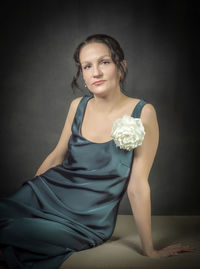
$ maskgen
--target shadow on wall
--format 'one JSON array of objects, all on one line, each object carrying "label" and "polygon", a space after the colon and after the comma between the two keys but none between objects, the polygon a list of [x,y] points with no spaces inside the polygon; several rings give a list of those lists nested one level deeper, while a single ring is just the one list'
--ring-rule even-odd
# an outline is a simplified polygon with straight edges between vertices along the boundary
[{"label": "shadow on wall", "polygon": [[[197,178],[197,151],[199,143],[196,116],[198,112],[198,104],[197,91],[199,83],[198,66],[199,45],[197,36],[198,26],[199,10],[195,3],[167,1],[161,3],[126,1],[101,1],[102,9],[94,2],[76,0],[70,3],[62,1],[39,2],[15,3],[7,2],[2,5],[2,12],[1,73],[1,140],[2,144],[1,175],[1,196],[5,196],[13,192],[26,180],[32,179],[36,171],[46,157],[55,147],[60,136],[71,101],[76,97],[84,95],[80,90],[74,96],[69,85],[75,72],[75,67],[72,56],[76,45],[85,37],[94,33],[107,33],[119,40],[127,60],[129,73],[127,78],[126,91],[128,96],[144,99],[153,104],[157,112],[160,128],[160,144],[154,165],[149,179],[152,193],[152,214],[200,214],[198,193],[199,185]],[[120,206],[120,213],[131,212],[126,194]]]}]

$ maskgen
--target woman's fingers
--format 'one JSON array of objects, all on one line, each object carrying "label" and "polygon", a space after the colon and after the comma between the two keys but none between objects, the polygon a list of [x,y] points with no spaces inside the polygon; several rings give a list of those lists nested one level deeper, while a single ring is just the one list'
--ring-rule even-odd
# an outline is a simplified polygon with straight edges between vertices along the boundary
[{"label": "woman's fingers", "polygon": [[194,251],[194,248],[193,248],[188,245],[181,245],[179,242],[178,244],[170,245],[164,248],[159,251],[161,257],[176,256],[181,252],[187,252]]},{"label": "woman's fingers", "polygon": [[188,245],[181,245],[179,242],[178,244],[170,245],[162,249],[158,250],[154,250],[149,256],[151,258],[161,258],[173,256],[177,256],[180,252],[187,252],[194,251],[194,248],[193,248]]},{"label": "woman's fingers", "polygon": [[175,250],[180,251],[192,251],[195,249],[193,248],[188,245],[175,244],[174,247]]},{"label": "woman's fingers", "polygon": [[165,250],[170,252],[168,253],[171,255],[178,255],[179,252],[189,252],[194,251],[194,248],[193,248],[188,245],[182,245],[179,243],[177,244],[171,245],[163,249],[165,253]]}]

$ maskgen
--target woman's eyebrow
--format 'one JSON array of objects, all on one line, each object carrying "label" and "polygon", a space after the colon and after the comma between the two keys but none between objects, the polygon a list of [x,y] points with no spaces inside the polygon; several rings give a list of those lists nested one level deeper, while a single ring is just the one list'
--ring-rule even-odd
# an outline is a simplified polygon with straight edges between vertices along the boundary
[{"label": "woman's eyebrow", "polygon": [[[105,55],[100,57],[96,60],[100,60],[104,58],[105,57],[110,57],[110,55]],[[88,61],[83,61],[82,64],[87,63],[91,63]]]}]

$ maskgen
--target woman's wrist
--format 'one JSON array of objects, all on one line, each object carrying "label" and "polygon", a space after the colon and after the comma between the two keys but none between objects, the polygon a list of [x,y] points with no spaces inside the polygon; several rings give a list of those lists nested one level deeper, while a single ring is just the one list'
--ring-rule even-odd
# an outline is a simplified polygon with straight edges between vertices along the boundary
[{"label": "woman's wrist", "polygon": [[148,256],[149,257],[153,256],[155,253],[156,251],[153,247],[152,249],[144,250],[143,251],[144,255]]},{"label": "woman's wrist", "polygon": [[144,255],[148,255],[147,256],[154,252],[155,251],[152,240],[152,237],[151,237],[147,240],[149,241],[143,242],[141,239],[141,243],[143,244],[141,244],[143,251]]}]

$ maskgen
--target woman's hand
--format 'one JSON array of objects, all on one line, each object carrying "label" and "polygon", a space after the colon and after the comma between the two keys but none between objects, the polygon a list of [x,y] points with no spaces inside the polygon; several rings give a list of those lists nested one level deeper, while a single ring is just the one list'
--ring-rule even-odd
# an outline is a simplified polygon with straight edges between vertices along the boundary
[{"label": "woman's hand", "polygon": [[147,254],[146,255],[150,258],[162,258],[172,256],[177,256],[179,252],[189,252],[194,251],[194,249],[187,245],[184,246],[180,244],[173,244],[175,245],[170,245],[160,250],[153,250]]}]

